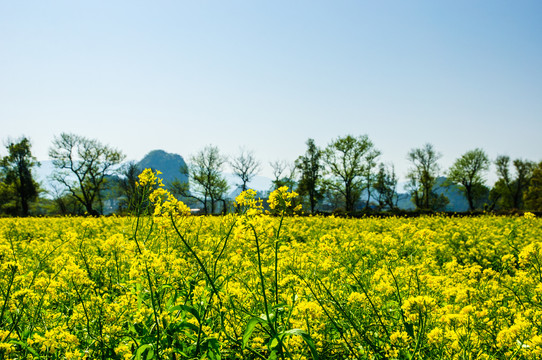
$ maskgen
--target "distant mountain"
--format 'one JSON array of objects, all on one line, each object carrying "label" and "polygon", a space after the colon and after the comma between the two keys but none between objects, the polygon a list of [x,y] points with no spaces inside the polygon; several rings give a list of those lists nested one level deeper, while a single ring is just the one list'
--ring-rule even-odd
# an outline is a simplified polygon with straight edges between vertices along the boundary
[{"label": "distant mountain", "polygon": [[452,184],[447,184],[447,179],[444,177],[438,177],[437,180],[436,185],[434,189],[435,193],[439,194],[443,194],[449,199],[449,203],[446,207],[446,211],[464,212],[469,210],[468,202],[461,189],[458,185]]},{"label": "distant mountain", "polygon": [[162,178],[165,185],[169,184],[175,180],[178,180],[182,182],[188,182],[188,175],[181,173],[181,169],[186,168],[187,165],[182,156],[178,155],[179,154],[168,153],[162,150],[154,150],[143,156],[145,157],[136,164],[141,170],[148,168],[162,172],[160,176]]},{"label": "distant mountain", "polygon": [[[448,198],[449,202],[445,209],[447,211],[459,212],[468,211],[469,209],[468,203],[460,187],[454,184],[447,184],[447,179],[444,177],[438,177],[436,183],[433,189],[436,194],[444,194]],[[398,196],[399,199],[398,204],[398,208],[406,210],[414,210],[415,206],[411,199],[411,195],[408,193],[399,193]]]}]

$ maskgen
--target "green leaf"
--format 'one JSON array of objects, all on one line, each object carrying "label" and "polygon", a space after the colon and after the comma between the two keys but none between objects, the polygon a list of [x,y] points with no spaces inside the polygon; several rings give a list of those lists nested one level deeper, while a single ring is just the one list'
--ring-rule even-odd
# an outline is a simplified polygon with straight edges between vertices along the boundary
[{"label": "green leaf", "polygon": [[147,355],[146,360],[150,360],[154,358],[154,350],[152,346],[148,348],[150,349],[149,350]]},{"label": "green leaf", "polygon": [[180,310],[187,312],[191,314],[200,322],[200,318],[199,314],[195,308],[185,305],[178,305],[169,309],[169,312],[182,311]]},{"label": "green leaf", "polygon": [[288,304],[283,302],[284,303],[275,304],[277,305],[272,306],[272,309],[277,309],[281,310],[286,307],[288,306]]},{"label": "green leaf", "polygon": [[221,360],[220,347],[218,340],[215,338],[206,338],[202,344],[202,345],[206,346],[208,350],[207,349],[206,355],[212,360]]},{"label": "green leaf", "polygon": [[272,350],[278,346],[279,342],[279,338],[276,336],[275,336],[269,340],[268,344],[267,344],[269,349]]},{"label": "green leaf", "polygon": [[314,342],[309,334],[303,330],[299,329],[291,329],[280,333],[281,337],[286,336],[292,336],[294,335],[301,336],[309,348],[309,349],[311,353],[312,359],[318,359],[318,356]]},{"label": "green leaf", "polygon": [[173,286],[169,284],[165,284],[161,286],[159,290],[159,292],[161,292],[166,289],[173,288]]},{"label": "green leaf", "polygon": [[39,358],[39,355],[31,346],[24,342],[16,340],[12,340],[8,342],[19,345],[24,349],[28,351],[33,355],[38,358]]},{"label": "green leaf", "polygon": [[265,322],[265,320],[261,318],[255,317],[249,320],[243,335],[242,343],[242,347],[245,348],[254,330],[256,325],[259,323]]},{"label": "green leaf", "polygon": [[[184,328],[192,330],[193,332],[197,334],[198,333],[200,329],[197,325],[187,322],[182,322],[184,323],[180,323],[177,327],[178,329],[182,329]],[[203,330],[201,335],[206,336],[205,332]]]},{"label": "green leaf", "polygon": [[[135,358],[136,360],[140,360],[142,359],[141,357],[145,350],[150,349],[149,352],[152,350],[154,356],[154,352],[152,349],[152,345],[150,344],[145,344],[143,345],[142,345],[137,349]],[[148,359],[148,357],[145,358]]]}]

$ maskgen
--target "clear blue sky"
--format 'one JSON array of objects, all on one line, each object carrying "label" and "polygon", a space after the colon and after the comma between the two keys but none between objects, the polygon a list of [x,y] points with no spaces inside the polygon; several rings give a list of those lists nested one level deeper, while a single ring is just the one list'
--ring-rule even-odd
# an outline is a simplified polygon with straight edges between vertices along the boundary
[{"label": "clear blue sky", "polygon": [[382,153],[381,161],[394,162],[399,176],[404,177],[408,167],[406,152],[429,141],[442,153],[441,166],[445,170],[461,153],[480,146],[493,158],[500,154],[542,161],[542,1],[224,1],[40,1],[0,1],[0,138],[29,136],[37,159],[45,160],[54,135],[72,131],[121,149],[129,159],[140,159],[153,148],[181,154],[186,159],[209,143],[218,146],[224,154],[235,155],[241,145],[252,150],[264,165],[263,175],[271,176],[269,161],[283,159],[291,161],[304,152],[308,137],[323,147],[338,136],[367,134]]}]

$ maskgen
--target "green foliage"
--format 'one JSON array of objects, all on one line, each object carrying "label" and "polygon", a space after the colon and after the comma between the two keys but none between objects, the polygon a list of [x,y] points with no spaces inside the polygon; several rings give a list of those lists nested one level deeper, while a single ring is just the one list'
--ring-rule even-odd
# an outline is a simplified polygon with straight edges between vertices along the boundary
[{"label": "green foliage", "polygon": [[451,181],[462,185],[462,189],[469,204],[470,211],[474,210],[476,201],[482,197],[484,193],[482,191],[485,180],[483,176],[489,169],[490,162],[486,153],[481,149],[478,148],[467,152],[457,159],[450,169],[449,172],[448,179]]},{"label": "green foliage", "polygon": [[527,190],[524,195],[524,200],[526,210],[538,211],[542,211],[542,162],[540,162],[533,171],[529,186]]},{"label": "green foliage", "polygon": [[499,178],[490,193],[490,199],[493,203],[493,207],[500,209],[523,209],[523,202],[524,194],[528,187],[534,170],[535,164],[530,161],[519,159],[513,160],[514,173],[510,168],[510,157],[506,156],[498,156],[495,162]]},{"label": "green foliage", "polygon": [[374,189],[377,193],[378,197],[379,208],[381,209],[388,208],[389,210],[393,210],[397,208],[397,203],[398,199],[397,192],[397,185],[398,181],[396,176],[395,171],[393,166],[387,167],[381,163],[379,167],[379,170],[376,176],[376,180],[374,185]]},{"label": "green foliage", "polygon": [[313,139],[308,139],[306,143],[307,149],[306,153],[298,158],[296,161],[296,167],[301,171],[301,176],[298,184],[297,191],[302,197],[307,197],[310,205],[311,213],[315,213],[317,202],[323,198],[322,179],[323,166],[322,161],[322,152],[315,144]]},{"label": "green foliage", "polygon": [[7,145],[8,155],[4,157],[0,160],[0,164],[2,172],[3,183],[0,183],[0,197],[2,200],[2,210],[12,215],[28,216],[30,203],[37,199],[39,190],[39,185],[34,179],[32,173],[32,168],[39,164],[32,155],[31,150],[31,145],[29,139],[23,137],[16,142],[10,140]]},{"label": "green foliage", "polygon": [[445,195],[435,193],[434,189],[438,175],[439,167],[437,162],[442,156],[440,153],[436,152],[432,144],[427,143],[421,148],[412,149],[408,154],[408,158],[413,166],[409,171],[407,175],[409,182],[408,186],[412,195],[412,199],[417,209],[432,210],[443,210],[448,201]]},{"label": "green foliage", "polygon": [[359,199],[366,183],[364,177],[371,169],[373,165],[373,161],[380,153],[374,146],[367,135],[356,137],[347,134],[347,136],[333,140],[326,148],[323,153],[323,159],[331,178],[326,183],[329,188],[342,196],[345,202],[345,210],[351,214],[354,210],[355,204]]}]

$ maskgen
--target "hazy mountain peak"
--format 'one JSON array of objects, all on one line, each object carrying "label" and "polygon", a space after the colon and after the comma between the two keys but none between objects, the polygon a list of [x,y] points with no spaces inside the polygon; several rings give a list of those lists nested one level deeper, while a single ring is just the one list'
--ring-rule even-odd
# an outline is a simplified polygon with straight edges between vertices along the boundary
[{"label": "hazy mountain peak", "polygon": [[140,169],[150,168],[154,170],[158,170],[162,173],[161,177],[165,183],[170,183],[176,179],[182,182],[187,182],[188,178],[185,174],[181,173],[181,169],[186,167],[187,165],[182,156],[177,154],[167,152],[163,150],[152,150],[147,154],[137,164]]}]

